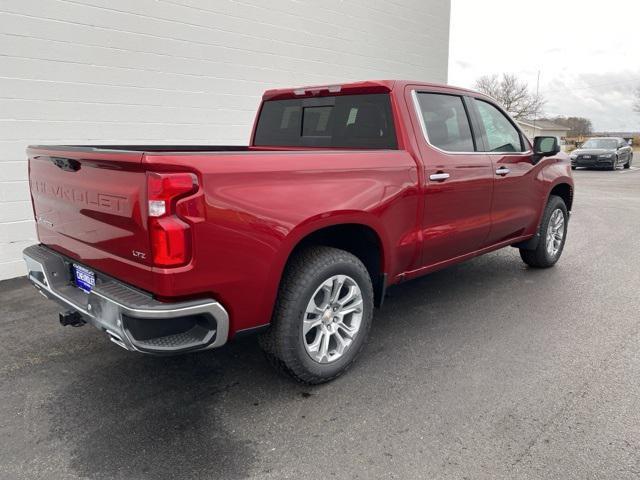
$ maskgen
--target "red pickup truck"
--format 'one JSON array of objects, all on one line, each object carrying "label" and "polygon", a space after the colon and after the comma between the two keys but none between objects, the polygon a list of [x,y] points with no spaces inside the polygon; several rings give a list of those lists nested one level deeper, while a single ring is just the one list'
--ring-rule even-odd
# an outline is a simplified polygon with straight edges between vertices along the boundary
[{"label": "red pickup truck", "polygon": [[266,91],[258,113],[249,146],[150,146],[144,145],[32,146],[28,148],[30,188],[40,244],[24,250],[29,278],[40,292],[64,306],[59,320],[66,325],[94,324],[118,345],[132,351],[161,355],[217,348],[237,336],[252,332],[261,334],[261,345],[272,362],[305,383],[320,383],[337,377],[353,362],[367,339],[375,306],[380,306],[389,286],[506,246],[518,247],[523,261],[532,267],[551,267],[562,254],[574,190],[568,156],[560,152],[556,137],[536,137],[532,146],[515,122],[490,98],[475,92],[447,86],[407,81],[371,81],[339,85]]}]

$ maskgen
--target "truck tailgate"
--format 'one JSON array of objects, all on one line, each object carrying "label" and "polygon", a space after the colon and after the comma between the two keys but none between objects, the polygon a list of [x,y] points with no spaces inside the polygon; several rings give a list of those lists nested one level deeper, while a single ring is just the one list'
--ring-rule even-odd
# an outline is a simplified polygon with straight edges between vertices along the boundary
[{"label": "truck tailgate", "polygon": [[147,227],[146,194],[146,176],[142,163],[143,152],[117,151],[56,147],[30,147],[28,151],[30,187],[38,235],[40,242],[102,272],[112,275],[125,275],[142,288],[151,286],[150,240]]}]

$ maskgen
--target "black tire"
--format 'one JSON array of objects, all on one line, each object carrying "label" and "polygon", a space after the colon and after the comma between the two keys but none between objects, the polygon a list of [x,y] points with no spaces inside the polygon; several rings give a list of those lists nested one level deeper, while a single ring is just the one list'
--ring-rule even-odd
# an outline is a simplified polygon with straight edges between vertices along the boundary
[{"label": "black tire", "polygon": [[[318,246],[305,249],[299,253],[289,262],[283,276],[271,324],[268,331],[261,336],[260,343],[271,364],[284,371],[302,383],[319,384],[335,379],[348,369],[361,351],[366,342],[371,326],[374,303],[374,294],[370,276],[366,268],[358,258],[348,252],[331,247]],[[362,294],[363,310],[359,329],[350,346],[341,357],[330,363],[319,363],[310,356],[305,347],[302,326],[307,305],[320,285],[335,275],[347,275],[356,282]]]},{"label": "black tire", "polygon": [[576,170],[577,167],[575,166],[571,166],[572,171],[573,170]]},{"label": "black tire", "polygon": [[[553,266],[559,259],[562,253],[567,238],[568,216],[568,210],[562,198],[554,195],[551,195],[545,208],[539,228],[539,240],[536,249],[520,249],[520,255],[523,261],[531,267],[538,268],[547,268]],[[552,256],[547,249],[547,243],[546,239],[552,214],[559,209],[564,217],[564,230],[562,239],[557,252]]]},{"label": "black tire", "polygon": [[617,155],[616,157],[612,159],[612,165],[608,168],[613,171],[617,169],[618,164],[618,160]]},{"label": "black tire", "polygon": [[632,153],[629,157],[628,161],[625,163],[624,167],[625,169],[629,169],[631,167],[633,158],[633,157]]}]

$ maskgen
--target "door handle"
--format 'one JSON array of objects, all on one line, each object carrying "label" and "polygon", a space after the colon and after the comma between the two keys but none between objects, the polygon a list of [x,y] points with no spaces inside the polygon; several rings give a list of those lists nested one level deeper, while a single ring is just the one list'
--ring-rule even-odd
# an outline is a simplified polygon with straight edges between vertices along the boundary
[{"label": "door handle", "polygon": [[506,167],[501,167],[496,170],[496,174],[499,175],[503,176],[508,174],[509,172],[510,174],[510,169],[509,169]]},{"label": "door handle", "polygon": [[441,182],[449,178],[450,176],[448,173],[440,172],[437,173],[429,175],[429,179],[433,181],[437,181]]}]

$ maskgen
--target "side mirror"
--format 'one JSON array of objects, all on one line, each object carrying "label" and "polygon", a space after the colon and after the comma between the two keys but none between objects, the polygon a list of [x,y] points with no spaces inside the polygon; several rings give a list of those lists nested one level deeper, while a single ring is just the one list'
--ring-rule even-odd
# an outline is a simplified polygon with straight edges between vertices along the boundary
[{"label": "side mirror", "polygon": [[560,152],[560,146],[557,137],[551,136],[536,136],[534,139],[534,155],[538,157],[538,158],[555,155]]}]

